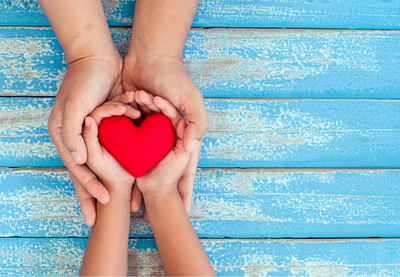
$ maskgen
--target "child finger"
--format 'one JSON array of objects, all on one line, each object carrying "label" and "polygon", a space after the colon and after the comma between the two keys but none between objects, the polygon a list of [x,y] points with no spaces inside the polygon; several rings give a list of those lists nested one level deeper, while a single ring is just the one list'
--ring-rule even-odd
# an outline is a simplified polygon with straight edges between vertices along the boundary
[{"label": "child finger", "polygon": [[139,99],[144,106],[145,104],[147,108],[153,112],[151,113],[161,113],[161,110],[153,103],[154,96],[144,91],[140,91],[136,92],[137,97],[136,95],[135,99]]},{"label": "child finger", "polygon": [[88,162],[93,159],[98,157],[101,153],[102,149],[98,139],[98,129],[95,120],[89,116],[85,118],[85,127],[82,134],[83,137],[87,148],[88,154]]},{"label": "child finger", "polygon": [[98,126],[104,118],[109,117],[115,115],[121,115],[125,113],[126,112],[126,108],[123,104],[117,105],[113,105],[105,104],[95,109],[90,115],[95,121]]},{"label": "child finger", "polygon": [[180,114],[176,108],[167,100],[157,96],[158,97],[154,97],[154,103],[161,111],[161,112],[169,118],[173,124],[174,128],[176,128],[178,123],[181,119],[182,118]]},{"label": "child finger", "polygon": [[176,126],[175,131],[178,137],[179,138],[183,139],[184,133],[186,126],[187,125],[185,120],[183,119],[179,120]]},{"label": "child finger", "polygon": [[140,113],[139,109],[135,109],[132,105],[128,104],[121,104],[121,102],[108,102],[102,105],[105,106],[123,106],[126,108],[126,112],[123,115],[130,118],[134,120],[140,117],[141,115],[141,111]]},{"label": "child finger", "polygon": [[110,103],[103,105],[95,109],[90,115],[95,121],[97,125],[99,125],[103,119],[111,116],[118,115],[125,115],[131,118],[135,119],[139,117],[140,117],[140,111],[134,110],[130,105],[120,104],[122,103],[113,104],[115,103],[109,104]]},{"label": "child finger", "polygon": [[[102,105],[106,105],[111,103],[118,104],[117,102],[129,105],[130,106],[135,110],[138,110],[140,113],[139,108],[139,107],[135,100],[135,91],[127,91],[125,93],[114,98],[109,102],[107,102],[104,104]],[[135,115],[129,115],[129,113],[130,109],[128,107],[127,110],[128,114],[123,114],[128,117],[129,117],[134,120],[135,123],[139,126],[140,126],[143,120],[139,115],[139,117]]]},{"label": "child finger", "polygon": [[155,113],[161,113],[160,109],[155,105],[154,104],[153,99],[153,95],[150,94],[142,90],[138,91],[137,91],[135,95],[135,101],[139,104],[141,109],[142,109],[148,113],[152,114]]},{"label": "child finger", "polygon": [[142,112],[148,115],[152,114],[152,112],[141,100],[138,96],[138,92],[136,92],[135,95],[135,101],[139,106]]},{"label": "child finger", "polygon": [[120,102],[126,104],[128,104],[134,101],[135,96],[135,92],[133,91],[128,91],[123,94],[115,97],[110,101],[115,102]]}]

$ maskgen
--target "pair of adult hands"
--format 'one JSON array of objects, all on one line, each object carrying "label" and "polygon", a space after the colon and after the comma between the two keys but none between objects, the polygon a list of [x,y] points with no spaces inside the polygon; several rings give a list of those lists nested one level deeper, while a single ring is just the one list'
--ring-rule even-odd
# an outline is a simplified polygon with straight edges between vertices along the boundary
[{"label": "pair of adult hands", "polygon": [[[178,189],[187,212],[189,212],[192,198],[193,185],[201,149],[201,140],[208,130],[209,122],[201,91],[197,87],[185,71],[182,61],[179,57],[170,57],[148,53],[142,56],[151,58],[139,58],[135,53],[129,52],[124,61],[117,51],[111,54],[90,56],[71,62],[68,66],[66,75],[55,100],[49,120],[48,127],[50,136],[56,146],[60,156],[67,168],[81,205],[81,209],[88,225],[94,225],[96,218],[95,198],[102,203],[107,203],[110,197],[106,189],[99,181],[96,176],[85,164],[87,157],[87,150],[83,139],[81,135],[84,118],[103,103],[126,91],[144,90],[153,95],[162,97],[170,101],[186,118],[189,123],[184,134],[184,149],[192,154],[189,166],[178,182]],[[139,208],[142,198],[140,190],[134,189],[133,191],[131,207]],[[147,113],[146,103],[141,103],[142,112]]]}]

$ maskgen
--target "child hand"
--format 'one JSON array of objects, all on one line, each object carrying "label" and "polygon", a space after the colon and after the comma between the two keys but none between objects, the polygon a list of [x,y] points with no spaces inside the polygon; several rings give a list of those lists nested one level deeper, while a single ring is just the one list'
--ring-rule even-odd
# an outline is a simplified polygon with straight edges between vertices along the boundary
[{"label": "child hand", "polygon": [[132,119],[138,119],[140,116],[140,112],[129,105],[124,104],[131,102],[134,96],[133,91],[117,97],[97,108],[87,117],[85,119],[85,127],[83,132],[83,136],[88,152],[87,164],[92,171],[96,174],[99,179],[110,192],[116,190],[122,190],[125,192],[131,192],[135,178],[129,174],[109,152],[99,143],[98,134],[98,127],[104,118],[116,115],[124,115]]},{"label": "child hand", "polygon": [[179,179],[186,170],[189,164],[191,156],[191,153],[184,150],[183,141],[183,134],[186,127],[186,123],[174,106],[169,101],[159,97],[155,97],[143,91],[139,91],[135,93],[135,99],[146,116],[150,115],[152,113],[162,113],[170,119],[176,131],[178,138],[175,145],[171,151],[165,156],[163,160],[159,163],[145,175],[136,179],[137,186],[144,195],[145,199],[152,199],[172,193],[178,193],[178,188],[177,184]]}]

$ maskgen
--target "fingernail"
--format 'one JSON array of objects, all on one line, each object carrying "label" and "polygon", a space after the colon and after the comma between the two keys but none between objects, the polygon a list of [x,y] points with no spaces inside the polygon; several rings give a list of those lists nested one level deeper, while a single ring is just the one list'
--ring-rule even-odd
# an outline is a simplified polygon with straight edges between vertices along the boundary
[{"label": "fingernail", "polygon": [[122,112],[123,111],[125,110],[125,107],[123,106],[117,106],[118,110]]},{"label": "fingernail", "polygon": [[81,164],[82,162],[82,157],[79,153],[74,151],[75,152],[71,152],[71,154],[74,160],[77,164]]},{"label": "fingernail", "polygon": [[129,94],[130,92],[131,91],[126,91],[125,94]]},{"label": "fingernail", "polygon": [[199,142],[199,140],[193,140],[191,144],[191,148],[190,146],[191,150],[191,152],[193,152],[198,144]]},{"label": "fingernail", "polygon": [[89,121],[87,117],[85,120],[85,126],[90,126],[91,125],[91,121],[90,120]]}]

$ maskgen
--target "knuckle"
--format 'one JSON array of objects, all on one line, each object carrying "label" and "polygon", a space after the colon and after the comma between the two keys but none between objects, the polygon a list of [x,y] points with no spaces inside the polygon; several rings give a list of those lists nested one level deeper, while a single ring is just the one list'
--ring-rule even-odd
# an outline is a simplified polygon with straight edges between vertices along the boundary
[{"label": "knuckle", "polygon": [[72,145],[74,140],[75,136],[72,136],[68,134],[65,134],[61,129],[61,139],[62,143],[66,146],[68,146]]},{"label": "knuckle", "polygon": [[98,185],[99,184],[99,180],[95,177],[90,178],[89,180],[85,181],[84,187],[88,189],[89,189],[93,187]]}]

